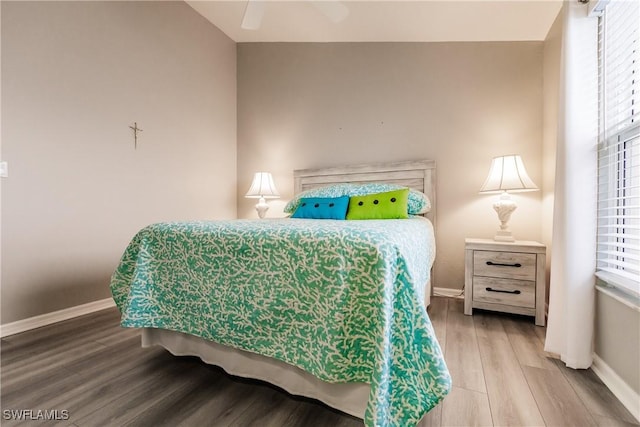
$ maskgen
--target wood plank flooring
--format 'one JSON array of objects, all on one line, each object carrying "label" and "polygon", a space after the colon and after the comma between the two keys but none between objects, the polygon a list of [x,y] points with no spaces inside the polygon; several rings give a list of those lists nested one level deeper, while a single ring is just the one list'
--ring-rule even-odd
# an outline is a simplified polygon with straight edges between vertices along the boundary
[{"label": "wood plank flooring", "polygon": [[[142,349],[138,331],[120,328],[117,310],[111,309],[2,339],[1,344],[0,406],[3,426],[59,425],[72,427],[115,426],[301,426],[361,426],[363,421],[341,413],[313,400],[292,396],[270,384],[229,376],[221,369],[189,357],[174,357],[161,348]],[[463,300],[433,297],[429,312],[453,379],[453,391],[421,421],[420,426],[631,426],[639,424],[591,370],[577,371],[569,369],[543,352],[544,328],[534,326],[532,318],[478,311],[472,316],[463,316]],[[68,418],[52,422],[7,420],[11,410],[48,410],[68,411]]]}]

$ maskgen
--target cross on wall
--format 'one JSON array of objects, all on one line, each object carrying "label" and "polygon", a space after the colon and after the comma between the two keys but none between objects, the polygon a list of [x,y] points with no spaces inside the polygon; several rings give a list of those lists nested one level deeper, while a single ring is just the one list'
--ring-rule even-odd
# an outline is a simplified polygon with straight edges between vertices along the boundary
[{"label": "cross on wall", "polygon": [[138,132],[142,132],[143,130],[137,126],[137,122],[134,122],[134,126],[129,126],[129,128],[133,130],[134,134],[134,149],[137,149],[137,144]]}]

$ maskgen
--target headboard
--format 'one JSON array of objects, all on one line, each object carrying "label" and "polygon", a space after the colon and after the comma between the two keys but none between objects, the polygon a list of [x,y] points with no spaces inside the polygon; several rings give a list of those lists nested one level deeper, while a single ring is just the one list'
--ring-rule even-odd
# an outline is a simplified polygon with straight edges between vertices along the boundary
[{"label": "headboard", "polygon": [[421,160],[419,161],[411,161],[365,164],[337,167],[294,170],[294,190],[295,194],[311,189],[337,183],[355,183],[374,182],[393,183],[409,187],[425,193],[429,197],[432,207],[430,212],[424,215],[432,222],[435,230],[436,208],[436,200],[435,193],[436,175],[435,160]]}]

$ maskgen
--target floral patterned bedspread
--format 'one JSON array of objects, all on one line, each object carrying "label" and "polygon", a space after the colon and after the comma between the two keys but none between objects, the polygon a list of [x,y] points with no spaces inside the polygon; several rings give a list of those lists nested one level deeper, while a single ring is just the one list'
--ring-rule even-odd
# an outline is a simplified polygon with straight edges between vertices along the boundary
[{"label": "floral patterned bedspread", "polygon": [[143,228],[129,244],[111,281],[112,295],[122,315],[121,326],[160,328],[191,334],[215,342],[278,359],[298,367],[327,382],[365,382],[371,384],[371,393],[365,415],[366,426],[413,426],[449,392],[451,380],[423,302],[424,289],[436,253],[431,223],[422,217],[401,220],[338,221],[294,219],[159,223]]}]

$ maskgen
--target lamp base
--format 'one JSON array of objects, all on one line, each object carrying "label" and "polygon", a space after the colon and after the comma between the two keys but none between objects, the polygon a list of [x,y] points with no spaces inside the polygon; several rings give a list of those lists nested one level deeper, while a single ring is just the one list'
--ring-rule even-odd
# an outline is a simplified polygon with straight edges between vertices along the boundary
[{"label": "lamp base", "polygon": [[498,230],[495,235],[494,238],[495,241],[508,242],[515,242],[515,239],[512,234],[510,230]]},{"label": "lamp base", "polygon": [[257,212],[260,219],[262,219],[265,217],[266,213],[269,208],[268,204],[266,202],[264,197],[260,197],[259,201],[255,206]]},{"label": "lamp base", "polygon": [[508,193],[504,190],[499,199],[492,205],[497,214],[501,223],[499,229],[494,237],[494,241],[510,242],[514,242],[515,240],[509,228],[508,223],[512,213],[517,208],[517,204],[513,201]]}]

